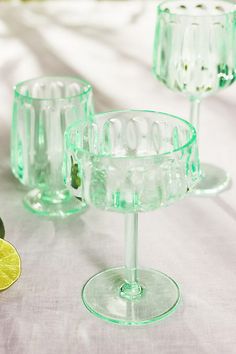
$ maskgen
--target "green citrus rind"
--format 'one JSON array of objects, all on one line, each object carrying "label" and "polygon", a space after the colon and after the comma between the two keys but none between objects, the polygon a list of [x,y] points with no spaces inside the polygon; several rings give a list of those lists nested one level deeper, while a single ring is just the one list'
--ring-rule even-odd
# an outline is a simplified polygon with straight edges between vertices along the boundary
[{"label": "green citrus rind", "polygon": [[19,255],[17,251],[13,245],[7,241],[0,239],[0,291],[6,290],[8,288],[14,283],[17,281],[21,274],[21,260]]}]

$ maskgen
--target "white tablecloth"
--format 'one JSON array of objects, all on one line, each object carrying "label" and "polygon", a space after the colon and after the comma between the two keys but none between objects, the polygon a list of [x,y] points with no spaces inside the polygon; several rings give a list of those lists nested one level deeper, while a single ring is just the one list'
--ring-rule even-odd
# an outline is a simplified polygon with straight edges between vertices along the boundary
[{"label": "white tablecloth", "polygon": [[[70,217],[64,220],[49,220],[32,215],[23,208],[21,200],[26,191],[12,176],[9,165],[9,142],[11,118],[12,86],[18,81],[45,74],[79,75],[91,82],[95,89],[95,102],[97,111],[113,109],[144,108],[166,111],[187,118],[189,107],[186,98],[170,91],[155,80],[151,73],[152,49],[156,5],[152,2],[77,2],[57,1],[26,5],[0,5],[0,214],[5,223],[7,239],[17,247],[22,259],[22,275],[18,282],[0,294],[0,354],[6,354],[122,354],[203,354],[234,354],[236,345],[236,190],[235,182],[229,190],[213,198],[190,197],[168,208],[140,215],[140,230],[139,259],[140,265],[158,269],[172,276],[181,285],[182,301],[176,313],[155,325],[135,328],[126,328],[110,324],[92,316],[81,303],[81,288],[87,279],[104,268],[123,264],[123,216],[91,209],[83,215]],[[234,182],[236,178],[236,86],[232,87],[204,101],[201,108],[200,145],[201,156],[205,161],[216,163],[228,170]]]}]

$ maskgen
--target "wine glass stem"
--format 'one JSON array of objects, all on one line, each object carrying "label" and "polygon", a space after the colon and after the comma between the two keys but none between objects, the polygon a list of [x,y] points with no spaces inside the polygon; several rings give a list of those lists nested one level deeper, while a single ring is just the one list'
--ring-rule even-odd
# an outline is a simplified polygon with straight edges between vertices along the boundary
[{"label": "wine glass stem", "polygon": [[126,277],[125,282],[121,289],[121,296],[126,298],[132,300],[136,298],[141,295],[142,291],[142,287],[139,285],[137,277],[137,256],[138,234],[138,213],[128,213],[125,217],[125,257]]},{"label": "wine glass stem", "polygon": [[[199,148],[199,124],[200,106],[200,99],[195,97],[190,97],[190,122],[194,127],[196,130],[197,136],[197,140],[198,146]],[[200,174],[203,179],[204,176],[204,171],[203,171],[200,166]]]},{"label": "wine glass stem", "polygon": [[196,129],[197,137],[198,139],[199,133],[199,122],[200,104],[200,99],[195,97],[190,97],[190,103],[191,107],[190,112],[190,122],[194,127]]}]

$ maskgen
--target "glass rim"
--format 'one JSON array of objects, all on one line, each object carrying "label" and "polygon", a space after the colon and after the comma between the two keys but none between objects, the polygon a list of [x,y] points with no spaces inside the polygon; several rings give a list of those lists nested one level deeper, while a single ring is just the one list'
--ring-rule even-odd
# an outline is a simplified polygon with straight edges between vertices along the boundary
[{"label": "glass rim", "polygon": [[90,153],[86,149],[77,147],[70,142],[70,132],[78,126],[83,125],[83,121],[82,123],[79,119],[68,126],[65,132],[65,141],[66,145],[65,149],[66,151],[73,147],[79,152],[90,155],[92,157],[102,158],[104,159],[108,158],[119,159],[125,159],[129,160],[138,159],[153,159],[160,158],[163,156],[171,155],[179,152],[194,144],[197,140],[197,135],[196,130],[193,125],[184,119],[174,115],[164,112],[152,110],[136,109],[129,109],[127,110],[114,110],[106,112],[97,113],[94,117],[99,119],[102,115],[103,116],[109,115],[115,113],[127,113],[131,112],[146,113],[152,113],[160,115],[167,116],[168,118],[175,119],[183,123],[188,127],[190,132],[192,133],[191,136],[186,143],[179,147],[163,153],[153,155],[127,156],[118,156],[114,155]]},{"label": "glass rim", "polygon": [[[162,9],[162,6],[168,3],[172,3],[182,1],[180,0],[165,0],[158,4],[157,6],[157,10],[158,14],[166,14],[170,16],[177,17],[191,17],[195,18],[195,17],[199,18],[210,17],[215,18],[222,17],[226,17],[235,13],[236,13],[236,4],[234,1],[230,0],[220,0],[225,3],[232,4],[233,9],[229,11],[222,14],[208,14],[205,16],[198,14],[192,15],[194,14],[185,14],[171,13],[164,12],[166,11]],[[214,1],[210,1],[212,3],[216,0],[212,0]],[[207,0],[208,1],[209,3],[209,0]],[[183,0],[185,1],[187,0]]]},{"label": "glass rim", "polygon": [[[41,76],[22,81],[13,86],[13,90],[18,96],[24,98],[24,99],[28,99],[36,101],[64,101],[68,99],[85,96],[86,95],[92,91],[92,85],[88,82],[87,81],[76,76],[67,76],[55,75],[43,76],[45,75]],[[84,85],[84,89],[82,92],[75,95],[69,95],[64,97],[56,98],[50,97],[52,98],[40,98],[34,97],[31,95],[25,95],[19,92],[19,88],[23,85],[33,81],[44,79],[47,79],[45,78],[52,79],[74,79],[80,83]]]}]

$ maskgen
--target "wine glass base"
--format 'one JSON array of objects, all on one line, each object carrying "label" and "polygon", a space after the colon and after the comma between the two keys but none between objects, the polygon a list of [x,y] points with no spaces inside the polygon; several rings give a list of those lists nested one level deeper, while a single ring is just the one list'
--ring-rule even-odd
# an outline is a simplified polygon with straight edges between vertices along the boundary
[{"label": "wine glass base", "polygon": [[216,195],[229,187],[230,181],[230,176],[221,168],[217,166],[205,163],[201,163],[201,171],[202,177],[200,183],[198,183],[193,193],[196,195],[205,196],[211,196]]},{"label": "wine glass base", "polygon": [[127,299],[121,295],[121,289],[125,282],[126,275],[126,271],[125,267],[119,267],[106,270],[93,276],[85,285],[82,292],[82,298],[84,303],[88,310],[96,316],[104,320],[121,325],[142,325],[151,323],[162,319],[171,314],[176,309],[180,296],[178,285],[170,278],[166,275],[156,270],[151,270],[139,269],[137,272],[138,279],[142,289],[140,296],[133,300]]},{"label": "wine glass base", "polygon": [[79,200],[67,193],[65,196],[62,193],[61,198],[53,199],[45,198],[40,190],[36,189],[29,192],[24,198],[23,203],[26,208],[31,212],[35,214],[43,216],[56,217],[62,217],[70,215],[77,213],[83,213],[87,208],[87,204],[83,201]]}]

